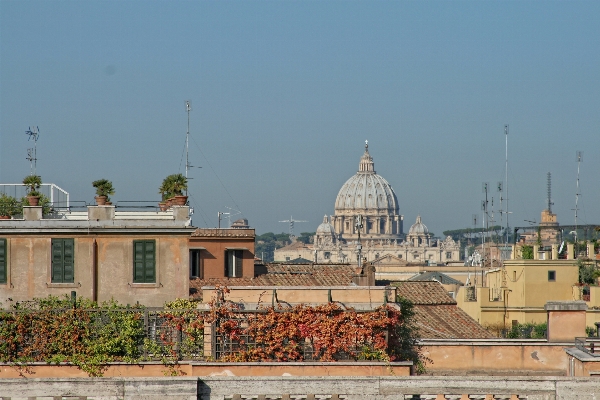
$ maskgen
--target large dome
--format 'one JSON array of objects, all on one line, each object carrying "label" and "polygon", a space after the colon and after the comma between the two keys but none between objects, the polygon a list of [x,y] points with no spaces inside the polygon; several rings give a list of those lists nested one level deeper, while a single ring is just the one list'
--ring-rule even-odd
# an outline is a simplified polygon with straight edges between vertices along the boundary
[{"label": "large dome", "polygon": [[399,209],[396,195],[390,184],[382,177],[375,173],[373,160],[368,151],[368,143],[365,147],[365,152],[361,158],[359,165],[359,170],[356,174],[346,181],[340,190],[336,199],[335,206],[336,213],[377,215],[384,211],[390,212],[397,215]]}]

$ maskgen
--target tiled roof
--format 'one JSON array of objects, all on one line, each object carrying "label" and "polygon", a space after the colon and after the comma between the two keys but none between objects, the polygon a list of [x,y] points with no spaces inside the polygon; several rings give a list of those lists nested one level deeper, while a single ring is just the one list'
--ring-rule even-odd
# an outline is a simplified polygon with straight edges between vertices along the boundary
[{"label": "tiled roof", "polygon": [[306,244],[300,241],[296,241],[279,249],[276,250],[280,251],[278,250],[284,250],[288,251],[290,250],[301,249],[309,246],[306,245]]},{"label": "tiled roof", "polygon": [[428,272],[420,273],[408,279],[410,281],[436,281],[445,284],[462,285],[464,284],[460,281],[450,277],[449,276],[438,271],[432,271]]},{"label": "tiled roof", "polygon": [[446,304],[457,305],[456,301],[451,297],[441,285],[440,283],[433,281],[427,281],[423,282],[419,281],[402,281],[393,283],[392,286],[397,286],[398,290],[397,291],[398,295],[410,301],[416,305],[429,305]]},{"label": "tiled roof", "polygon": [[297,258],[289,261],[286,261],[286,264],[311,264],[312,262],[313,261],[300,257]]},{"label": "tiled roof", "polygon": [[327,264],[319,265],[295,264],[291,265],[287,264],[266,264],[267,273],[254,278],[222,278],[200,279],[190,279],[190,295],[195,298],[202,298],[202,287],[219,285],[224,286],[349,286],[353,285],[352,278],[357,274],[355,267],[345,264]]},{"label": "tiled roof", "polygon": [[463,310],[455,305],[439,304],[441,305],[418,305],[414,306],[414,321],[419,333],[419,337],[423,339],[431,339],[435,338],[446,339],[476,339],[491,338],[494,336],[474,320]]},{"label": "tiled roof", "polygon": [[420,337],[425,339],[442,338],[462,338],[466,339],[475,338],[490,338],[494,336],[471,318],[465,311],[458,307],[456,302],[445,290],[440,283],[433,281],[405,281],[393,283],[398,287],[397,293],[414,304],[415,322]]}]

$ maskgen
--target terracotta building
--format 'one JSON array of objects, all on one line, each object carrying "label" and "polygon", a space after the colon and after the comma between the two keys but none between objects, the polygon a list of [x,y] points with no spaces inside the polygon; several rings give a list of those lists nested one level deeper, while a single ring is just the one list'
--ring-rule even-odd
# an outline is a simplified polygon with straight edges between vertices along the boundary
[{"label": "terracotta building", "polygon": [[155,212],[145,211],[126,212],[116,211],[114,206],[91,206],[82,212],[63,211],[49,219],[42,218],[42,207],[24,207],[23,219],[0,220],[0,302],[5,306],[12,301],[20,301],[51,295],[61,296],[75,291],[77,295],[99,301],[114,299],[125,304],[141,303],[147,306],[162,306],[166,301],[189,296],[189,266],[188,240],[193,230],[190,226],[189,208],[185,206],[175,206],[168,210]]}]

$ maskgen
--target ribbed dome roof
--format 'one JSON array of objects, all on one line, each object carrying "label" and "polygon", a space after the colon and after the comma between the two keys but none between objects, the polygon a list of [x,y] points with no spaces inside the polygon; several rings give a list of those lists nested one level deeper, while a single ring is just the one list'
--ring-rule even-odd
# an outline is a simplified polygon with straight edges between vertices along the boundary
[{"label": "ribbed dome roof", "polygon": [[409,231],[409,235],[429,234],[428,228],[421,222],[421,218],[418,214],[416,221],[416,223],[412,225]]},{"label": "ribbed dome roof", "polygon": [[323,223],[318,226],[316,233],[319,234],[329,234],[327,235],[335,234],[335,232],[334,228],[329,222],[327,215],[325,215],[323,221]]},{"label": "ribbed dome roof", "polygon": [[396,195],[391,186],[384,178],[375,173],[373,160],[368,151],[368,144],[366,144],[364,153],[360,160],[359,167],[359,171],[349,179],[345,183],[340,190],[336,199],[335,206],[336,211],[351,210],[383,210],[398,211],[398,201]]}]

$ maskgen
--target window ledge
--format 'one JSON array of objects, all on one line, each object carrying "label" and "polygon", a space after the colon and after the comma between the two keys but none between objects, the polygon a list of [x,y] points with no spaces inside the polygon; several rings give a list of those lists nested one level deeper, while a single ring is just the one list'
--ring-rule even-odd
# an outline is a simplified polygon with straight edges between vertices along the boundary
[{"label": "window ledge", "polygon": [[161,283],[128,283],[129,286],[133,288],[159,288],[163,286]]},{"label": "window ledge", "polygon": [[77,283],[46,283],[46,286],[49,288],[76,288],[81,287],[81,285],[78,281]]}]

